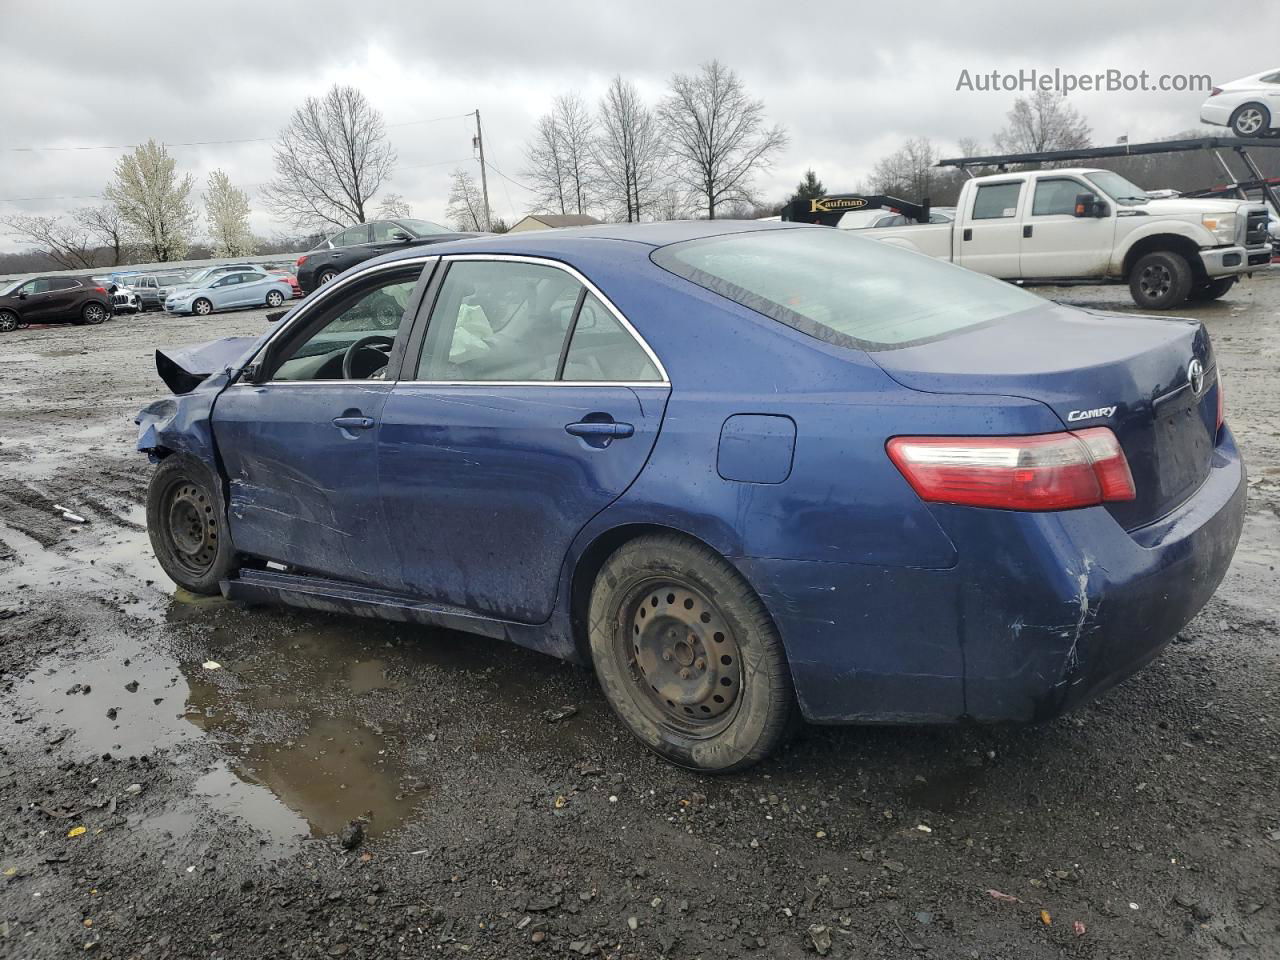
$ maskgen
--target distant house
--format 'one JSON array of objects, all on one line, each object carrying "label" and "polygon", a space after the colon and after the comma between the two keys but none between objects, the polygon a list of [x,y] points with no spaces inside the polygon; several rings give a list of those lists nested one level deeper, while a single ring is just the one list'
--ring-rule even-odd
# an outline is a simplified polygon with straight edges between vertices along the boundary
[{"label": "distant house", "polygon": [[527,216],[513,225],[508,232],[513,232],[568,227],[587,226],[603,223],[598,218],[583,214],[537,214]]}]

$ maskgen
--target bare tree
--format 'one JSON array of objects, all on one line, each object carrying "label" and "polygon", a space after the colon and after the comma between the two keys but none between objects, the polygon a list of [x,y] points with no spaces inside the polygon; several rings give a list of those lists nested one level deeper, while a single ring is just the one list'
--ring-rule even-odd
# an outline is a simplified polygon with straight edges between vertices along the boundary
[{"label": "bare tree", "polygon": [[129,245],[127,239],[128,226],[124,221],[118,208],[110,203],[98,206],[78,208],[72,215],[75,222],[81,225],[100,249],[106,248],[110,265],[120,265],[126,257]]},{"label": "bare tree", "polygon": [[473,176],[463,168],[453,170],[451,188],[445,213],[458,231],[485,231],[485,217],[483,196]]},{"label": "bare tree", "polygon": [[116,165],[115,178],[104,191],[104,198],[115,207],[130,239],[140,245],[148,256],[159,262],[181,259],[190,244],[190,235],[196,220],[196,213],[189,200],[195,181],[190,174],[179,179],[176,173],[176,163],[163,146],[150,140],[122,156]]},{"label": "bare tree", "polygon": [[371,200],[391,174],[397,157],[387,138],[383,116],[355,87],[335,85],[322,98],[308,97],[293,115],[274,147],[275,178],[263,191],[263,200],[271,210],[300,227],[344,226],[367,221]]},{"label": "bare tree", "polygon": [[1003,153],[1022,153],[1083,148],[1091,145],[1091,128],[1080,114],[1066,102],[1065,97],[1051,91],[1038,90],[1030,98],[1018,98],[1007,115],[1008,125],[994,136],[996,150]]},{"label": "bare tree", "polygon": [[614,77],[599,105],[597,132],[592,144],[592,154],[598,173],[598,197],[620,220],[623,215],[627,222],[639,221],[657,199],[660,192],[664,146],[657,117],[643,104],[636,86],[619,75]]},{"label": "bare tree", "polygon": [[91,242],[89,231],[80,222],[64,223],[61,218],[30,215],[14,215],[0,221],[8,234],[36,246],[45,252],[63,269],[76,269],[97,266],[95,246]]},{"label": "bare tree", "polygon": [[585,213],[592,201],[592,179],[594,122],[586,105],[575,92],[556,97],[552,111],[538,120],[532,140],[526,145],[527,168],[524,175],[533,182],[537,198],[534,207],[537,211],[562,214]]},{"label": "bare tree", "polygon": [[212,242],[214,257],[234,257],[252,255],[255,251],[257,243],[250,230],[249,219],[250,207],[247,192],[232,185],[228,175],[219,169],[211,172],[205,197],[207,223]]},{"label": "bare tree", "polygon": [[894,195],[905,195],[903,199],[920,200],[929,196],[934,173],[933,169],[939,158],[939,153],[928,138],[913,138],[892,154],[875,163],[871,177],[872,190],[878,193]]},{"label": "bare tree", "polygon": [[716,59],[702,65],[697,73],[690,75],[677,74],[672,77],[670,93],[659,110],[674,162],[674,176],[698,198],[708,217],[714,220],[718,206],[727,201],[752,199],[751,185],[754,174],[770,165],[775,154],[787,145],[788,138],[781,126],[765,127],[764,102],[750,97],[736,73]]},{"label": "bare tree", "polygon": [[411,208],[403,196],[397,193],[388,193],[379,202],[377,213],[378,217],[385,219],[411,218],[413,216]]}]

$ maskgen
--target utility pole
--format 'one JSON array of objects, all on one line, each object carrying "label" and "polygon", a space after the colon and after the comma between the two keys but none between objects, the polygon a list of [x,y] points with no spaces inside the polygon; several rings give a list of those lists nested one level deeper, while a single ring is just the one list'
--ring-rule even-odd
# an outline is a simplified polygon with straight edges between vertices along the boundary
[{"label": "utility pole", "polygon": [[480,166],[485,219],[485,229],[490,231],[492,223],[491,219],[489,198],[487,186],[487,179],[480,119],[480,112],[478,107],[475,111],[476,125],[476,133],[473,139],[473,147],[478,148]]}]

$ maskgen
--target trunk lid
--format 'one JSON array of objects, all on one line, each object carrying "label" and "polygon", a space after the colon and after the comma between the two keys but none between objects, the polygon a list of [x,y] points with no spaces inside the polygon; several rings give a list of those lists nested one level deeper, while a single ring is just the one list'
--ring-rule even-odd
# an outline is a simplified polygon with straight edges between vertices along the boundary
[{"label": "trunk lid", "polygon": [[[1109,503],[1106,507],[1127,531],[1158,520],[1189,498],[1207,477],[1217,432],[1217,371],[1208,334],[1199,321],[1108,314],[1048,303],[1035,309],[923,344],[869,353],[876,363],[898,382],[911,389],[932,393],[1023,397],[1040,401],[1053,409],[1067,429],[1106,426],[1114,430],[1128,461],[1137,491],[1136,501]],[[1191,363],[1198,360],[1204,380],[1198,394],[1191,383]]]}]

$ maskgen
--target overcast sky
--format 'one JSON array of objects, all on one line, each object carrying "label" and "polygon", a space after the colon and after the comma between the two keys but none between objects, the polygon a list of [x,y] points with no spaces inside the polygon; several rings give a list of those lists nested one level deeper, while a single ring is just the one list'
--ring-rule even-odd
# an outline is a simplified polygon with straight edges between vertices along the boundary
[{"label": "overcast sky", "polygon": [[[449,174],[458,165],[476,171],[471,144],[474,120],[457,116],[480,108],[490,162],[514,181],[522,181],[524,142],[555,94],[574,89],[594,104],[615,72],[632,79],[652,102],[661,96],[669,78],[715,56],[731,66],[790,135],[790,146],[757,181],[761,196],[780,199],[811,166],[832,192],[853,188],[877,160],[910,137],[928,136],[948,154],[961,136],[990,142],[1017,94],[956,91],[960,71],[1147,71],[1151,74],[1208,74],[1218,83],[1279,65],[1280,3],[1252,4],[1230,30],[1213,27],[1203,5],[1162,0],[1086,0],[1037,4],[822,0],[799,3],[571,0],[376,3],[368,0],[208,4],[0,0],[4,58],[0,113],[0,213],[56,214],[93,201],[109,178],[121,149],[26,152],[12,148],[126,145],[152,138],[170,143],[262,137],[264,142],[172,147],[181,171],[193,173],[201,190],[211,170],[221,167],[253,196],[272,175],[270,142],[305,96],[321,94],[334,82],[355,84],[382,111],[400,159],[389,190],[405,195],[417,216],[443,221]],[[1075,93],[1069,101],[1088,117],[1096,143],[1160,138],[1196,126],[1203,93]],[[502,177],[490,176],[494,212],[511,222],[528,211],[532,194]],[[268,237],[285,229],[255,204],[253,229]],[[20,248],[14,239],[0,236],[0,251]]]}]

